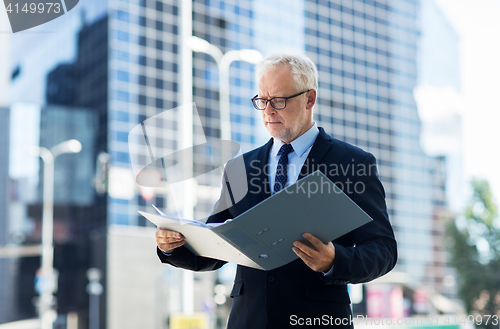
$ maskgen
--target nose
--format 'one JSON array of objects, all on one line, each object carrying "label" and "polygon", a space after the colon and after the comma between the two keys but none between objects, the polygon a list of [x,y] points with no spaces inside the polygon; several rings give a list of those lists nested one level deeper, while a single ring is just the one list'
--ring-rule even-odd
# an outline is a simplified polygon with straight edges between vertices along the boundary
[{"label": "nose", "polygon": [[270,101],[268,101],[266,105],[266,108],[262,111],[267,115],[271,115],[276,113],[276,110],[272,106]]}]

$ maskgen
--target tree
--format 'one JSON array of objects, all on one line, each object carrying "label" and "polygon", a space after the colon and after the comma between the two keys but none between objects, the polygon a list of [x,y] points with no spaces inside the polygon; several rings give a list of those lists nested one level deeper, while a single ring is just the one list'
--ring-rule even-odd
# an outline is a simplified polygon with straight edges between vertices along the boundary
[{"label": "tree", "polygon": [[[500,220],[498,214],[498,209],[493,199],[489,184],[486,180],[473,179],[471,183],[473,190],[473,194],[463,217],[449,222],[447,228],[452,265],[456,268],[460,281],[459,293],[465,304],[468,314],[481,315],[482,323],[477,327],[488,328],[498,328],[500,313]],[[488,316],[492,316],[486,325]]]}]

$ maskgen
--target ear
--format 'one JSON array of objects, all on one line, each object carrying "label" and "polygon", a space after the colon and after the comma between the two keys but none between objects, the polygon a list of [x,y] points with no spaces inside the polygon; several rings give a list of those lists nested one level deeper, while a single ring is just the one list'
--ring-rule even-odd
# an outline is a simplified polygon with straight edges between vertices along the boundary
[{"label": "ear", "polygon": [[317,93],[315,89],[312,89],[306,93],[307,99],[306,107],[308,110],[312,110],[313,106],[315,105],[316,99],[316,93]]}]

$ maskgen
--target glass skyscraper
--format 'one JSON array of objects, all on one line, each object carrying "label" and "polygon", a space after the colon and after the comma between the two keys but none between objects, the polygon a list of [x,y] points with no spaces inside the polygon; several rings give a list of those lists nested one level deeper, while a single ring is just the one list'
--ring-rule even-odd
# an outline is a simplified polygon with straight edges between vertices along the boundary
[{"label": "glass skyscraper", "polygon": [[421,36],[419,41],[418,64],[418,78],[415,93],[420,117],[422,121],[422,135],[421,144],[428,155],[438,157],[442,171],[443,190],[439,198],[442,204],[436,204],[434,220],[434,261],[428,272],[428,280],[438,291],[453,299],[458,299],[457,294],[458,287],[455,271],[447,264],[448,254],[445,246],[444,231],[444,218],[460,215],[464,211],[465,197],[465,188],[463,151],[462,114],[465,105],[461,95],[460,79],[461,75],[460,56],[460,38],[457,32],[435,0],[421,0]]},{"label": "glass skyscraper", "polygon": [[[399,260],[396,270],[407,274],[413,282],[426,283],[426,271],[432,258],[432,218],[436,204],[436,191],[442,189],[435,179],[436,160],[427,156],[420,147],[420,121],[412,92],[418,80],[417,55],[420,29],[418,0],[252,1],[195,0],[192,7],[193,35],[208,41],[222,50],[258,49],[264,56],[276,51],[289,50],[306,53],[319,67],[319,87],[314,119],[327,133],[372,152],[377,157],[381,179],[385,187],[389,212],[399,245]],[[91,223],[82,232],[91,242],[85,245],[86,266],[99,267],[109,275],[103,280],[106,289],[113,280],[112,273],[117,273],[107,241],[113,228],[150,226],[137,210],[152,212],[151,203],[166,210],[172,203],[168,190],[159,189],[149,196],[135,184],[130,161],[148,155],[147,149],[129,155],[129,132],[138,125],[161,114],[163,119],[155,121],[156,127],[148,136],[151,143],[166,153],[177,151],[179,140],[179,119],[175,108],[180,107],[180,2],[172,0],[114,0],[103,2],[86,0],[66,15],[34,29],[56,33],[15,35],[12,62],[12,103],[28,102],[40,105],[59,105],[69,111],[73,108],[86,109],[98,117],[94,132],[93,161],[102,150],[109,154],[109,185],[121,184],[118,193],[94,194],[86,216]],[[235,61],[230,68],[231,138],[240,144],[243,152],[263,144],[269,137],[261,122],[260,113],[252,107],[250,99],[257,91],[253,65]],[[203,130],[195,129],[195,141],[220,137],[218,67],[211,57],[202,53],[193,53],[193,97]],[[200,181],[196,213],[203,214],[209,211],[209,204],[218,197],[218,183]],[[101,314],[116,308],[115,286],[110,286],[101,300]],[[72,302],[76,308],[85,308],[85,292]],[[132,268],[136,256],[131,255],[130,264],[118,264],[123,272]],[[84,291],[85,280],[80,273],[79,289]],[[115,322],[108,321],[108,328],[114,328]],[[34,211],[32,216],[39,221],[39,215]]]},{"label": "glass skyscraper", "polygon": [[[0,145],[3,145],[0,149],[0,233],[0,248],[5,247],[8,240],[8,211],[9,191],[8,159],[9,151],[9,135],[10,113],[10,109],[5,107],[0,107],[0,114],[2,118],[0,125]],[[3,259],[3,254],[0,258],[0,295],[4,296],[0,301],[0,319],[5,320],[9,319],[9,315],[12,307],[9,301],[13,300],[13,290],[11,286],[6,284],[12,276],[11,269],[13,264],[12,259]]]}]

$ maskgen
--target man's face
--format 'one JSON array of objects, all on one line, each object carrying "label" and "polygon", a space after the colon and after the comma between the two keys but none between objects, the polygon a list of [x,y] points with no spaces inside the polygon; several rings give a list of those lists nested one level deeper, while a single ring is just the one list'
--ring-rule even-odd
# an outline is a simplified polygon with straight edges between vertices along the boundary
[{"label": "man's face", "polygon": [[[315,102],[316,91],[312,90],[304,94],[287,100],[285,108],[280,110],[274,109],[269,101],[265,110],[262,110],[263,121],[266,128],[272,136],[281,140],[286,143],[290,143],[309,129],[312,125],[312,109]],[[270,99],[274,97],[288,97],[302,91],[296,89],[292,76],[291,68],[287,66],[283,66],[263,74],[259,83],[258,98]]]}]

